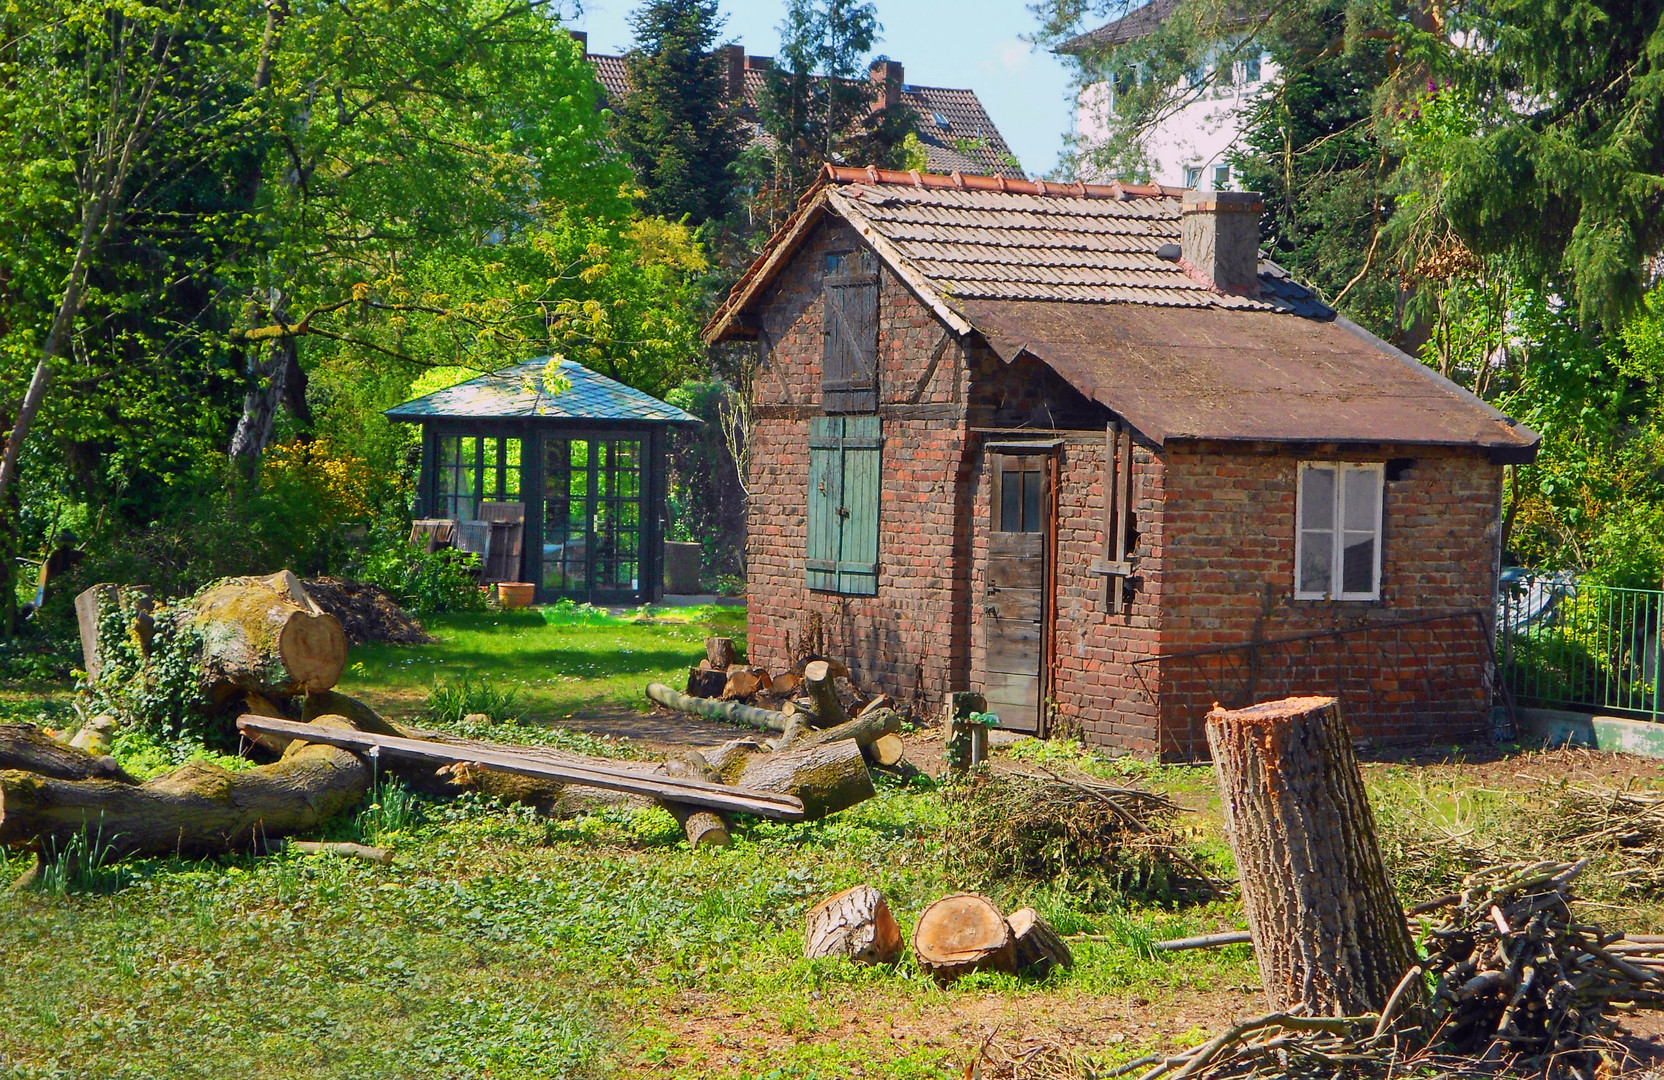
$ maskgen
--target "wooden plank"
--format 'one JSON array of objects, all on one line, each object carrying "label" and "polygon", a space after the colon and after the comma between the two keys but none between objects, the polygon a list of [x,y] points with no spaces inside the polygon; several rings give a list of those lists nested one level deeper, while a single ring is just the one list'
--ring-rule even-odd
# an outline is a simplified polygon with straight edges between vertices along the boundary
[{"label": "wooden plank", "polygon": [[996,672],[989,672],[982,684],[982,692],[988,700],[1034,704],[1038,701],[1038,675],[1033,673]]},{"label": "wooden plank", "polygon": [[991,590],[1020,589],[1038,590],[1042,587],[1043,565],[1040,560],[989,559],[985,566],[985,587]]},{"label": "wooden plank", "polygon": [[1040,667],[1040,628],[1036,625],[1030,627],[1024,635],[989,634],[985,647],[987,671],[991,674],[996,672],[1038,675]]},{"label": "wooden plank", "polygon": [[1001,558],[1018,559],[1043,559],[1045,533],[1029,533],[990,532],[987,538],[987,555],[989,559]]},{"label": "wooden plank", "polygon": [[736,811],[785,820],[801,820],[804,816],[803,804],[797,797],[754,791],[696,780],[633,772],[590,760],[569,764],[533,759],[509,745],[456,747],[448,744],[362,732],[319,728],[314,725],[245,714],[236,723],[245,732],[276,735],[343,748],[358,753],[378,753],[451,764],[475,763],[506,772],[643,795],[710,809]]},{"label": "wooden plank", "polygon": [[984,597],[983,614],[986,619],[993,620],[1039,623],[1044,615],[1041,593],[1037,590],[1003,589]]},{"label": "wooden plank", "polygon": [[839,557],[840,521],[836,514],[842,479],[842,451],[838,444],[843,432],[843,418],[822,416],[812,419],[809,479],[807,497],[806,585],[812,589],[833,590],[837,588],[836,563]]}]

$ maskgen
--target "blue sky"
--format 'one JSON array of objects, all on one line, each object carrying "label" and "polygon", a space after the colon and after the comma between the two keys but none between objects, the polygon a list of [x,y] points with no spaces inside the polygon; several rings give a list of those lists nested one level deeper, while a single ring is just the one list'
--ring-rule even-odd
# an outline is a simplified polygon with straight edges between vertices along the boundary
[{"label": "blue sky", "polygon": [[[1019,37],[1034,30],[1036,22],[1023,0],[876,0],[883,33],[874,51],[903,62],[907,83],[974,89],[1030,177],[1053,170],[1072,122],[1067,70],[1059,58],[1033,48]],[[725,40],[739,42],[753,55],[775,55],[784,8],[783,0],[723,0],[722,11],[726,15]],[[624,50],[632,39],[626,18],[641,0],[584,0],[582,15],[570,20],[572,28],[589,31],[591,52],[612,53]]]}]

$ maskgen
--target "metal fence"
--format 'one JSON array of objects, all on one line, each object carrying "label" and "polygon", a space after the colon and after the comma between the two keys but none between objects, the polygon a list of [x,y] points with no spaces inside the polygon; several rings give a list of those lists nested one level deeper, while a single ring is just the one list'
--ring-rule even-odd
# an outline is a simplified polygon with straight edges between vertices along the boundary
[{"label": "metal fence", "polygon": [[1580,584],[1564,576],[1521,576],[1504,579],[1499,598],[1497,653],[1503,681],[1517,705],[1606,711],[1658,719],[1661,711],[1658,677],[1661,667],[1660,617],[1664,612],[1664,591]]}]

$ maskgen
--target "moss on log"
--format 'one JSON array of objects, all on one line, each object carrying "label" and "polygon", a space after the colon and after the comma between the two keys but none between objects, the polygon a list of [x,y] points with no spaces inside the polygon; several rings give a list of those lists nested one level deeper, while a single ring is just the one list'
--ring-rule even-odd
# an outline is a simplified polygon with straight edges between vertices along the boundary
[{"label": "moss on log", "polygon": [[314,605],[292,573],[286,571],[264,578],[227,578],[203,590],[191,603],[190,625],[200,634],[202,643],[202,677],[205,690],[214,701],[223,701],[238,689],[277,698],[333,688],[344,670],[347,653],[346,637],[338,621]]},{"label": "moss on log", "polygon": [[34,725],[25,723],[0,723],[0,770],[22,770],[53,779],[78,781],[95,779],[130,784],[137,783],[111,756],[98,756],[57,741]]}]

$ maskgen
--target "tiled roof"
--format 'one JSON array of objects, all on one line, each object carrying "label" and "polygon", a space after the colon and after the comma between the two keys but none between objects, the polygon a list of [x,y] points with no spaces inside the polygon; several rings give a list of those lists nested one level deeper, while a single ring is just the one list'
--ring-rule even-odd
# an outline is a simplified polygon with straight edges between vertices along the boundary
[{"label": "tiled roof", "polygon": [[1129,12],[1125,15],[1098,28],[1065,41],[1054,50],[1059,53],[1070,54],[1111,47],[1139,39],[1155,31],[1166,18],[1178,7],[1180,0],[1152,0],[1154,1]]},{"label": "tiled roof", "polygon": [[1484,448],[1496,461],[1531,461],[1540,438],[1412,358],[1348,323],[1273,263],[1261,261],[1258,297],[1222,293],[1180,264],[1157,256],[1158,247],[1179,242],[1180,190],[1151,185],[1064,185],[981,176],[919,174],[830,167],[704,328],[706,341],[753,335],[752,307],[824,217],[836,214],[856,229],[891,270],[957,334],[981,336],[1008,363],[1032,355],[1156,441],[1192,439],[1453,445]]},{"label": "tiled roof", "polygon": [[567,382],[566,388],[550,393],[544,378],[551,358],[544,357],[503,369],[395,406],[384,413],[389,419],[411,421],[433,418],[542,418],[611,421],[629,423],[700,423],[697,417],[644,393],[568,360],[558,361],[558,374]]},{"label": "tiled roof", "polygon": [[[915,131],[924,148],[929,170],[944,172],[956,171],[1020,178],[1024,175],[1009,147],[973,90],[904,85],[901,92],[902,103],[912,108],[917,116]],[[627,71],[623,57],[594,54],[588,56],[610,101],[618,103],[629,93]],[[765,71],[750,68],[744,72],[744,103],[741,116],[748,121],[744,130],[753,142],[763,137],[757,119],[766,82]]]}]

